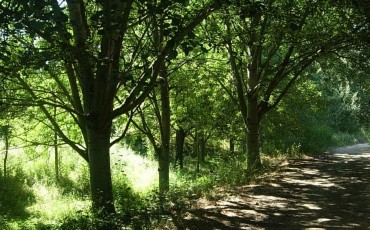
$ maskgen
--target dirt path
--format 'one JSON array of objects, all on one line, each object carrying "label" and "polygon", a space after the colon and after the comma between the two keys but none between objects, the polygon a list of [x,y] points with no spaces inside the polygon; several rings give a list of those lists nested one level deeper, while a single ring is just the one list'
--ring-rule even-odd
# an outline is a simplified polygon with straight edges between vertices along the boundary
[{"label": "dirt path", "polygon": [[329,154],[320,157],[304,160],[293,160],[280,172],[265,178],[261,184],[246,186],[230,192],[228,197],[222,200],[211,201],[202,199],[198,207],[188,212],[176,223],[177,229],[299,229],[370,229],[370,144],[360,144],[332,150]]}]

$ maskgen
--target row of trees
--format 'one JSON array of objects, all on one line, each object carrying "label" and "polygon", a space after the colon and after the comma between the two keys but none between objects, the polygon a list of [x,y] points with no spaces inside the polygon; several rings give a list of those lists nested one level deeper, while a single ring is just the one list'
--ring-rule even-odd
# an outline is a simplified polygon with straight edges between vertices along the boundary
[{"label": "row of trees", "polygon": [[197,145],[198,162],[204,157],[205,145],[212,135],[230,141],[230,150],[234,151],[234,141],[246,138],[242,143],[247,149],[247,167],[250,171],[261,168],[260,143],[260,129],[266,115],[280,104],[296,83],[305,81],[320,74],[329,62],[338,58],[355,60],[358,65],[365,65],[368,60],[369,19],[364,1],[341,2],[322,0],[313,1],[263,0],[204,0],[200,1],[178,0],[147,1],[121,0],[84,1],[80,0],[37,0],[27,1],[5,0],[0,3],[0,33],[1,37],[0,66],[3,87],[2,107],[21,107],[36,106],[43,114],[51,128],[62,141],[67,144],[88,163],[90,171],[91,197],[94,208],[104,215],[115,212],[110,167],[110,146],[123,141],[128,130],[134,128],[146,136],[154,148],[159,164],[159,191],[164,194],[169,188],[169,171],[171,138],[176,135],[176,159],[182,167],[185,136],[191,133]]}]

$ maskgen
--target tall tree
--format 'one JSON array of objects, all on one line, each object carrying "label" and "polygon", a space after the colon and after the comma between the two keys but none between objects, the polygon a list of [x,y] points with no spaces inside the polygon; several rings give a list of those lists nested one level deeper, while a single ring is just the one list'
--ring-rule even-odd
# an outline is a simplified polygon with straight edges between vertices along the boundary
[{"label": "tall tree", "polygon": [[356,29],[340,26],[341,18],[335,8],[331,7],[327,1],[268,1],[247,2],[241,1],[227,11],[223,20],[226,26],[222,41],[228,52],[230,66],[234,79],[239,107],[242,114],[246,132],[248,153],[247,157],[249,169],[259,168],[261,164],[260,153],[260,125],[264,115],[277,106],[296,82],[307,76],[306,69],[319,58],[333,52],[350,46],[351,42],[347,35]]}]

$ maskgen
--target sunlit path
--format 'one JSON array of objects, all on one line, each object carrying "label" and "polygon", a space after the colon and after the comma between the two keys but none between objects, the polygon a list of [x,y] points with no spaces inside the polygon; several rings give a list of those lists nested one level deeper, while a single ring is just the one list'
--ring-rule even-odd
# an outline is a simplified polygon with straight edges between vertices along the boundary
[{"label": "sunlit path", "polygon": [[205,200],[201,201],[198,207],[188,213],[178,225],[178,229],[370,229],[370,146],[366,143],[353,146],[336,149],[320,157],[302,160],[291,160],[288,166],[278,173],[264,178],[262,184],[246,186],[230,192],[230,196],[223,200],[213,201]]}]

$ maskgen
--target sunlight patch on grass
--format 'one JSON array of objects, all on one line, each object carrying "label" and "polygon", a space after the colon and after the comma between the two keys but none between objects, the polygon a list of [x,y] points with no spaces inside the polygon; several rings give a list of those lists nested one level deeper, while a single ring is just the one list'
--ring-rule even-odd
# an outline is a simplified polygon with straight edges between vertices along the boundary
[{"label": "sunlight patch on grass", "polygon": [[135,153],[133,151],[126,148],[115,148],[111,150],[112,154],[112,165],[114,165],[112,170],[114,175],[113,178],[118,179],[123,176],[127,178],[134,191],[142,193],[146,193],[158,184],[158,171],[156,162]]},{"label": "sunlight patch on grass", "polygon": [[53,222],[54,221],[62,218],[78,211],[89,208],[90,203],[88,199],[78,199],[78,197],[68,194],[62,194],[61,190],[55,186],[48,185],[48,186],[41,183],[36,183],[33,187],[34,192],[36,196],[36,203],[33,205],[27,208],[27,211],[31,213],[33,217],[34,216],[40,217],[44,220]]}]

